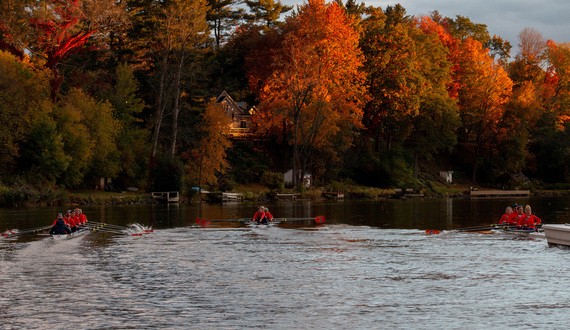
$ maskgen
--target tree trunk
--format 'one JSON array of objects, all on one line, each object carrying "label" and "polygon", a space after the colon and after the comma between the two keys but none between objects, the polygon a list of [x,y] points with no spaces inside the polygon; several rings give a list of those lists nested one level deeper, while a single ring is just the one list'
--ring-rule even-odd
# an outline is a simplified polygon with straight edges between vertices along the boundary
[{"label": "tree trunk", "polygon": [[175,83],[176,85],[176,90],[173,111],[172,134],[172,138],[170,152],[173,158],[175,156],[177,140],[178,122],[178,118],[180,110],[180,94],[181,78],[183,67],[184,60],[185,56],[184,48],[184,44],[182,44],[182,48],[177,70],[177,74]]},{"label": "tree trunk", "polygon": [[156,152],[157,154],[159,136],[163,117],[166,106],[166,81],[168,58],[168,53],[166,53],[162,62],[163,66],[160,79],[159,86],[159,94],[157,102],[156,116],[154,120],[154,126],[151,145],[151,153],[149,161],[147,181],[147,191],[150,191],[152,184],[152,168],[154,167],[156,160]]},{"label": "tree trunk", "polygon": [[419,175],[419,157],[417,151],[414,156],[414,175],[413,173],[414,179],[418,179]]},{"label": "tree trunk", "polygon": [[476,147],[475,151],[473,169],[472,177],[472,181],[475,185],[477,179],[476,175],[477,173],[478,163],[480,151],[480,142],[481,138],[479,133],[476,140]]}]

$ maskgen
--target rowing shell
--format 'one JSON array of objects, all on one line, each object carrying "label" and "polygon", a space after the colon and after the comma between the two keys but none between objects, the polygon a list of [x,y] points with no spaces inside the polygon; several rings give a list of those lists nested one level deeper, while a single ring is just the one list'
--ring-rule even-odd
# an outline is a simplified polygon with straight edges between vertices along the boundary
[{"label": "rowing shell", "polygon": [[[209,220],[197,217],[196,220],[196,224],[201,225],[204,227],[210,226],[211,222],[238,222],[249,226],[253,226],[257,227],[262,226],[266,226],[268,225],[258,223],[254,221],[250,218],[232,219],[221,219]],[[325,223],[325,216],[316,216],[318,217],[296,218],[275,218],[268,223],[271,225],[275,225],[279,224],[295,222],[300,221],[314,221],[319,224]]]},{"label": "rowing shell", "polygon": [[70,234],[59,234],[51,235],[53,239],[58,240],[69,239],[85,235],[86,234],[91,230],[88,229],[84,229],[77,231]]},{"label": "rowing shell", "polygon": [[258,223],[254,221],[249,221],[251,222],[245,222],[244,225],[245,223],[248,227],[255,228],[265,228],[274,226],[283,222],[279,221],[275,221],[266,223]]},{"label": "rowing shell", "polygon": [[520,237],[542,238],[545,238],[545,234],[543,230],[535,231],[537,230],[527,229],[504,229],[500,231],[507,234],[509,234],[514,235]]}]

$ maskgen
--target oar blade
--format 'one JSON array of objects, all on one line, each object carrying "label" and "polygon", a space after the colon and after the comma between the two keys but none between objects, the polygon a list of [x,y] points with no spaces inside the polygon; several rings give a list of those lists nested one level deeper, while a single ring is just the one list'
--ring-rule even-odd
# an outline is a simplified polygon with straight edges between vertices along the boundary
[{"label": "oar blade", "polygon": [[325,217],[323,216],[317,216],[315,219],[316,223],[325,223]]},{"label": "oar blade", "polygon": [[427,229],[429,230],[425,230],[426,235],[436,235],[440,234],[440,231],[436,230],[431,230]]}]

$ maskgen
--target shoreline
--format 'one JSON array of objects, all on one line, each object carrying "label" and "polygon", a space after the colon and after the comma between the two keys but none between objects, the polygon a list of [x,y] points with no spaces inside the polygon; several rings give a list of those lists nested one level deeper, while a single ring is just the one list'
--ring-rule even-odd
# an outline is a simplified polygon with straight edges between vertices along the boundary
[{"label": "shoreline", "polygon": [[[269,191],[260,187],[241,187],[231,192],[243,195],[242,202],[261,202],[283,200],[293,200],[298,201],[309,200],[314,201],[337,200],[366,200],[440,198],[495,198],[493,197],[468,197],[469,187],[459,186],[452,189],[439,190],[435,192],[431,192],[396,189],[385,189],[356,186],[352,186],[346,190],[342,190],[342,198],[337,198],[336,194],[323,188],[310,189],[298,194],[291,191]],[[5,202],[0,208],[15,208],[55,206],[109,205],[161,204],[162,203],[152,198],[151,193],[141,192],[130,192],[72,191],[59,194],[57,198],[46,201],[39,200],[23,200],[9,205]],[[527,197],[555,197],[570,196],[570,190],[532,190]],[[181,196],[179,203],[199,203],[198,196]],[[208,203],[222,203],[222,200],[208,200],[204,195],[201,202]],[[279,199],[277,195],[295,195],[295,198]],[[484,189],[490,191],[501,191],[497,189]]]}]

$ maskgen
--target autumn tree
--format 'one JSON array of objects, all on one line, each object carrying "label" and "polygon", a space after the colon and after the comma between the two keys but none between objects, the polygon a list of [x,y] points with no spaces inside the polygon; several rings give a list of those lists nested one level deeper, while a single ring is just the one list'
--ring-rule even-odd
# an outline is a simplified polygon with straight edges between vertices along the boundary
[{"label": "autumn tree", "polygon": [[284,5],[278,0],[244,0],[244,2],[250,10],[251,14],[244,14],[244,20],[254,23],[261,23],[269,27],[278,24],[280,15],[285,13],[291,10],[293,6],[288,6]]},{"label": "autumn tree", "polygon": [[244,13],[244,9],[238,7],[238,0],[207,0],[208,8],[207,16],[206,17],[209,27],[213,34],[215,47],[219,49],[226,40],[231,31],[235,28],[243,17]]},{"label": "autumn tree", "polygon": [[[447,88],[452,81],[452,64],[448,59],[448,50],[438,36],[437,32],[433,30],[423,30],[419,28],[420,22],[416,20],[416,29],[410,29],[410,33],[414,41],[419,71],[424,87],[421,91],[419,109],[418,114],[410,118],[413,128],[406,142],[407,147],[413,151],[414,161],[414,178],[417,179],[419,174],[419,160],[429,160],[444,152],[451,153],[457,142],[457,135],[456,131],[460,123],[457,101],[450,94]],[[430,20],[424,16],[423,20]]]},{"label": "autumn tree", "polygon": [[557,43],[549,39],[546,44],[545,55],[548,65],[546,72],[545,85],[543,96],[545,103],[545,110],[556,113],[560,125],[570,121],[570,44],[566,43]]},{"label": "autumn tree", "polygon": [[514,61],[509,64],[509,75],[517,87],[527,81],[528,81],[540,88],[544,78],[544,73],[543,66],[544,60],[543,53],[546,46],[546,42],[541,34],[533,28],[525,28],[518,34],[519,42],[519,52],[515,57]]},{"label": "autumn tree", "polygon": [[148,142],[150,133],[144,128],[143,121],[140,117],[145,107],[145,103],[136,95],[139,90],[139,85],[134,76],[134,71],[132,67],[125,63],[121,63],[116,69],[113,89],[111,89],[108,98],[113,107],[114,113],[114,117],[118,120],[120,127],[117,137],[116,143],[120,161],[119,163],[121,168],[119,174],[120,180],[134,186],[145,186],[140,182],[146,179],[146,171],[148,163],[149,151]]},{"label": "autumn tree", "polygon": [[57,121],[58,131],[64,132],[63,137],[64,150],[67,155],[71,156],[70,165],[63,175],[61,182],[68,187],[75,187],[81,184],[85,178],[116,177],[120,170],[118,153],[116,145],[116,139],[120,124],[113,114],[113,109],[108,101],[96,101],[81,90],[73,89],[65,97],[65,101],[61,102],[54,110],[53,114]]},{"label": "autumn tree", "polygon": [[226,157],[226,151],[232,145],[225,134],[230,124],[230,118],[226,116],[222,106],[211,100],[206,106],[204,113],[201,116],[199,127],[199,139],[193,149],[188,152],[184,152],[181,157],[187,160],[185,167],[186,182],[191,186],[197,186],[201,189],[204,184],[209,185],[216,185],[219,174],[223,174],[228,169],[228,163]]},{"label": "autumn tree", "polygon": [[[178,131],[178,118],[181,108],[181,99],[184,93],[190,93],[190,90],[183,90],[184,76],[193,74],[188,69],[192,68],[187,62],[207,37],[206,12],[206,3],[201,0],[180,0],[172,2],[162,10],[160,25],[156,32],[153,52],[156,56],[158,70],[157,75],[156,88],[157,92],[154,118],[153,123],[153,130],[149,168],[152,168],[159,146],[159,140],[166,110],[170,108],[172,116],[170,140],[168,153],[172,158],[176,151],[176,146]],[[151,181],[149,177],[149,186]]]},{"label": "autumn tree", "polygon": [[542,50],[542,59],[545,65],[544,79],[539,87],[541,106],[539,114],[530,132],[532,138],[528,148],[533,156],[529,161],[530,172],[549,182],[567,181],[570,177],[570,162],[568,161],[570,153],[570,136],[567,132],[570,125],[570,45],[566,43],[557,43],[549,39]]},{"label": "autumn tree", "polygon": [[11,54],[0,50],[0,122],[3,122],[0,126],[0,173],[5,174],[15,162],[19,155],[20,145],[37,119],[44,113],[49,112],[49,108],[44,103],[48,100],[49,92],[47,81],[47,74],[37,68],[26,59],[21,61]]},{"label": "autumn tree", "polygon": [[124,6],[119,2],[108,0],[98,0],[94,1],[78,0],[65,1],[59,0],[46,0],[32,3],[26,8],[30,13],[29,25],[33,30],[29,33],[36,37],[23,47],[27,50],[38,56],[45,58],[45,66],[53,73],[50,81],[51,91],[51,98],[54,103],[64,78],[60,73],[59,66],[66,58],[86,44],[91,37],[100,34],[104,35],[110,29],[124,24]]},{"label": "autumn tree", "polygon": [[487,43],[491,39],[486,30],[486,26],[481,24],[475,24],[466,18],[458,16],[457,20],[439,17],[437,12],[432,15],[431,19],[424,20],[420,27],[425,31],[431,30],[436,31],[441,41],[445,44],[449,51],[448,57],[453,66],[452,77],[452,83],[448,85],[448,91],[453,98],[457,98],[461,123],[457,152],[465,162],[472,165],[472,181],[477,181],[477,169],[484,163],[485,169],[490,170],[494,167],[493,163],[503,154],[505,150],[497,152],[496,146],[502,144],[498,137],[504,137],[504,126],[501,125],[512,90],[512,82],[503,68],[503,61],[490,56],[489,49],[484,46],[483,42]]},{"label": "autumn tree", "polygon": [[[362,56],[358,46],[358,35],[354,28],[351,20],[336,3],[326,3],[321,0],[311,0],[299,7],[298,14],[288,19],[281,45],[270,59],[271,73],[267,76],[250,75],[250,81],[253,87],[260,83],[260,108],[278,118],[282,118],[281,124],[290,128],[293,148],[293,163],[294,183],[299,190],[302,182],[299,176],[307,170],[309,159],[315,149],[341,147],[331,145],[332,137],[338,134],[342,124],[346,123],[358,128],[362,113],[360,108],[363,96],[363,77],[359,69],[362,64]],[[279,119],[272,123],[277,124]]]},{"label": "autumn tree", "polygon": [[0,0],[0,49],[10,53],[22,60],[24,56],[24,47],[27,31],[27,27],[29,19],[29,12],[25,9],[31,1],[26,1]]},{"label": "autumn tree", "polygon": [[[390,151],[393,139],[398,138],[402,140],[406,138],[410,127],[405,119],[418,114],[420,103],[420,96],[425,85],[421,73],[418,69],[420,67],[411,31],[414,27],[412,18],[407,16],[403,7],[397,5],[393,7],[387,7],[384,13],[380,9],[370,8],[366,19],[362,22],[363,32],[360,43],[366,59],[365,66],[370,98],[364,109],[363,123],[367,130],[370,137],[374,139],[376,152],[381,150]],[[384,140],[385,148],[379,147]]]},{"label": "autumn tree", "polygon": [[462,128],[466,133],[461,135],[461,146],[471,152],[473,165],[472,178],[474,183],[477,179],[477,170],[481,163],[483,154],[499,141],[495,140],[497,124],[502,117],[505,110],[505,106],[512,92],[512,82],[502,67],[488,56],[488,50],[482,47],[482,43],[469,38],[462,42],[459,48],[458,65],[462,68],[457,71],[458,82],[461,86],[459,90],[459,103],[462,122]]}]

